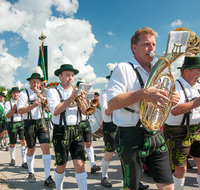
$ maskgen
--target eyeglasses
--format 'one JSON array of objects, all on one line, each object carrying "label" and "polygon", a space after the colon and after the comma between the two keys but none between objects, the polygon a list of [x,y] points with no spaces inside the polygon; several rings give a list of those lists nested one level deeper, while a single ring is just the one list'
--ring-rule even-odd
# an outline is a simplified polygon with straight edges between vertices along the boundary
[{"label": "eyeglasses", "polygon": [[189,69],[190,71],[194,71],[195,73],[199,75],[200,74],[200,70]]}]

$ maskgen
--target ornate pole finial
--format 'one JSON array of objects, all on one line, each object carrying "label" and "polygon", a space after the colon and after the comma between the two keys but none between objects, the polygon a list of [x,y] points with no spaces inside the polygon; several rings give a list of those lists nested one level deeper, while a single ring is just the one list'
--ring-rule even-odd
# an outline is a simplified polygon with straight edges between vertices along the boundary
[{"label": "ornate pole finial", "polygon": [[39,37],[39,41],[40,39],[43,43],[45,38],[46,40],[46,37],[43,33],[42,31],[40,36]]}]

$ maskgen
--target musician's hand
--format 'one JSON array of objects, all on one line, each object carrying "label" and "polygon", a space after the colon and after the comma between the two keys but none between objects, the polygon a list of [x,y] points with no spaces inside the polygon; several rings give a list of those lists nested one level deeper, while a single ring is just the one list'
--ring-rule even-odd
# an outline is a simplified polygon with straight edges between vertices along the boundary
[{"label": "musician's hand", "polygon": [[36,99],[33,105],[36,107],[42,102],[39,100],[39,104],[37,100]]},{"label": "musician's hand", "polygon": [[72,101],[76,99],[77,95],[78,88],[76,87],[75,87],[72,92],[71,97],[71,99]]},{"label": "musician's hand", "polygon": [[158,89],[156,88],[160,86],[160,84],[157,84],[148,88],[144,89],[145,97],[145,99],[147,99],[151,101],[159,107],[161,107],[161,105],[166,105],[168,104],[166,103],[170,101],[168,97],[167,96],[167,92],[163,90]]},{"label": "musician's hand", "polygon": [[86,95],[86,93],[83,89],[81,92],[81,93],[80,97],[79,95],[80,99],[85,99]]},{"label": "musician's hand", "polygon": [[14,104],[12,110],[13,108],[14,113],[17,109],[17,108],[16,104]]},{"label": "musician's hand", "polygon": [[176,92],[173,92],[171,97],[170,100],[171,104],[172,102],[172,106],[174,106],[178,104],[180,99],[180,95]]},{"label": "musician's hand", "polygon": [[40,94],[40,90],[39,89],[35,89],[37,92],[38,97],[39,97],[42,101],[44,97]]}]

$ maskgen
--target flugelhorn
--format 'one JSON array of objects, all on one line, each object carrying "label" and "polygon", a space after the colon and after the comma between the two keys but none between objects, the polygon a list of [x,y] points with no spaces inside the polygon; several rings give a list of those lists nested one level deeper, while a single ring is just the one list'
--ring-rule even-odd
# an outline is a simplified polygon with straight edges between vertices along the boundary
[{"label": "flugelhorn", "polygon": [[[179,51],[181,47],[176,48],[174,43],[174,47],[171,53],[166,53],[162,56],[155,55],[154,53],[149,54],[152,56],[157,56],[159,59],[155,64],[150,73],[145,84],[144,88],[147,88],[158,83],[160,82],[158,81],[163,81],[160,86],[158,88],[166,91],[169,99],[171,98],[171,94],[175,91],[175,82],[170,68],[171,64],[182,56],[184,55],[189,56],[195,56],[199,54],[200,52],[200,43],[199,39],[196,34],[188,29],[179,27],[174,30],[175,31],[189,31],[190,33],[188,42],[186,47],[186,51],[184,52]],[[172,106],[173,105],[169,102],[168,101],[166,106],[162,105],[158,106],[154,104],[154,103],[147,99],[144,99],[141,103],[140,115],[140,119],[145,129],[150,132],[160,130],[167,118],[171,110]],[[171,81],[172,84],[171,89],[168,89],[168,85]],[[168,69],[168,73],[162,73],[167,67]],[[159,80],[162,78],[164,80]]]},{"label": "flugelhorn", "polygon": [[[86,116],[90,116],[90,115],[94,114],[95,110],[95,108],[90,106],[90,104],[89,106],[85,99],[81,99],[78,95],[75,100],[77,103],[81,111],[82,111],[85,106],[86,109],[85,114]],[[75,88],[70,81],[70,85],[71,85],[73,89]]]},{"label": "flugelhorn", "polygon": [[37,89],[35,86],[35,90],[38,103],[39,109],[40,112],[42,125],[45,131],[48,132],[49,132],[48,129],[46,122],[46,120],[44,116],[43,110],[40,103],[38,95],[36,88]]}]

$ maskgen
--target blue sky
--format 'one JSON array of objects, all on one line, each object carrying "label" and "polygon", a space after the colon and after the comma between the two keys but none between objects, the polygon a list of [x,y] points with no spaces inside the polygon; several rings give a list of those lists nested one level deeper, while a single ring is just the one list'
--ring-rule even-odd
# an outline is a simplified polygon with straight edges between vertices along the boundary
[{"label": "blue sky", "polygon": [[[1,69],[0,82],[0,86],[5,86],[9,88],[15,86],[17,81],[20,80],[23,88],[28,86],[26,79],[30,76],[37,64],[38,58],[38,50],[41,43],[38,39],[42,30],[46,36],[45,45],[48,45],[49,55],[49,82],[59,81],[54,75],[54,70],[58,68],[64,63],[72,63],[74,67],[80,70],[80,74],[76,76],[75,81],[80,77],[93,84],[93,90],[103,90],[108,82],[105,77],[111,73],[106,65],[109,63],[119,63],[123,61],[131,61],[132,55],[130,48],[130,40],[135,31],[139,28],[147,26],[152,28],[157,32],[156,43],[156,54],[162,55],[165,50],[169,31],[173,30],[177,27],[185,27],[191,30],[200,36],[200,26],[199,7],[200,3],[198,0],[188,1],[174,1],[170,0],[166,1],[161,1],[155,0],[149,1],[145,0],[141,1],[129,0],[68,0],[48,0],[42,1],[36,0],[32,1],[28,0],[12,0],[8,1],[4,0],[0,0],[0,63]],[[175,69],[177,65],[172,66],[175,76],[179,76],[179,71]]]}]

